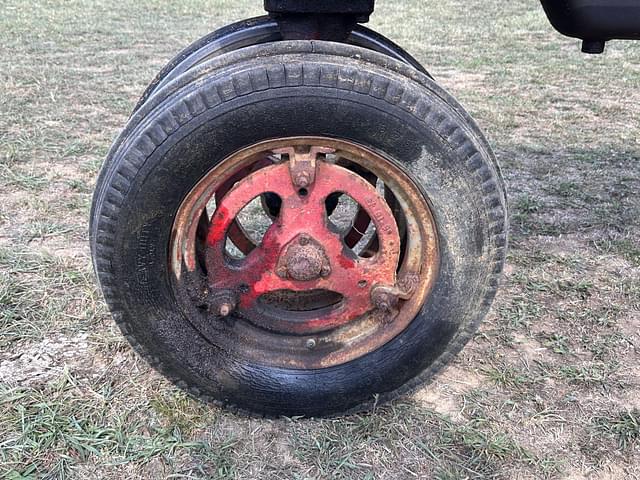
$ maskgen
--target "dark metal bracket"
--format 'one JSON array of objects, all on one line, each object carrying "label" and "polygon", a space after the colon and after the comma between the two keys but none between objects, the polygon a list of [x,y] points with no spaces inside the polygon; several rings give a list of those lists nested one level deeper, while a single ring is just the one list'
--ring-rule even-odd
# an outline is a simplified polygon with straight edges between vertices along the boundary
[{"label": "dark metal bracket", "polygon": [[357,23],[366,23],[374,9],[374,0],[264,0],[264,7],[271,17],[277,22],[283,39],[288,40],[309,40],[313,39],[344,42]]}]

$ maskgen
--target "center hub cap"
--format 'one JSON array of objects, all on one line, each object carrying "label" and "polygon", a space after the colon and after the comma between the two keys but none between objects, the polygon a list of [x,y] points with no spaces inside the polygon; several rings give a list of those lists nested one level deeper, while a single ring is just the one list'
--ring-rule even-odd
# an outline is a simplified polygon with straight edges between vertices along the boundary
[{"label": "center hub cap", "polygon": [[293,241],[288,247],[279,262],[279,266],[277,272],[280,277],[289,277],[298,281],[309,281],[317,279],[321,276],[327,276],[330,272],[329,260],[321,245],[307,235],[303,234]]}]

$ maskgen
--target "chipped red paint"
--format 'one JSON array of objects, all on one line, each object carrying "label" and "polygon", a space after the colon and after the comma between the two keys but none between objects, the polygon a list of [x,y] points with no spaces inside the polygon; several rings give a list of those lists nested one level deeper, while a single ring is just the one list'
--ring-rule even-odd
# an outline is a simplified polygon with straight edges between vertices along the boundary
[{"label": "chipped red paint", "polygon": [[227,208],[223,206],[219,206],[214,213],[211,219],[207,237],[207,245],[212,246],[225,239],[227,230],[233,218],[230,219]]},{"label": "chipped red paint", "polygon": [[[212,218],[207,238],[206,264],[211,289],[229,289],[240,292],[238,308],[242,315],[265,328],[277,331],[301,334],[327,330],[346,323],[372,309],[369,289],[364,289],[357,284],[364,279],[370,285],[377,283],[394,285],[399,255],[399,236],[395,220],[388,206],[372,185],[356,174],[342,167],[320,161],[317,165],[316,181],[308,187],[306,196],[301,196],[292,183],[286,163],[265,167],[236,183],[222,198]],[[329,229],[325,201],[331,193],[345,190],[345,185],[349,186],[348,193],[366,212],[367,219],[374,218],[382,250],[372,258],[351,258],[342,236]],[[272,192],[280,196],[282,203],[279,217],[264,235],[262,243],[248,253],[244,259],[231,265],[225,257],[226,233],[239,212],[258,194]],[[280,290],[304,291],[314,289],[329,290],[343,295],[343,305],[322,316],[304,321],[271,319],[265,324],[263,316],[251,314],[262,294]],[[277,264],[289,244],[301,235],[307,235],[321,245],[329,260],[331,271],[327,276],[305,281],[282,278],[276,274]]]},{"label": "chipped red paint", "polygon": [[[227,193],[233,188],[234,184],[241,180],[253,172],[258,170],[273,163],[270,157],[266,156],[246,167],[239,170],[229,177],[216,191],[214,197],[218,205]],[[244,254],[247,254],[256,247],[252,241],[242,228],[239,222],[234,219],[230,224],[226,233],[238,249]]]},{"label": "chipped red paint", "polygon": [[355,260],[351,258],[350,258],[343,254],[338,257],[341,266],[345,269],[353,269],[355,266]]}]

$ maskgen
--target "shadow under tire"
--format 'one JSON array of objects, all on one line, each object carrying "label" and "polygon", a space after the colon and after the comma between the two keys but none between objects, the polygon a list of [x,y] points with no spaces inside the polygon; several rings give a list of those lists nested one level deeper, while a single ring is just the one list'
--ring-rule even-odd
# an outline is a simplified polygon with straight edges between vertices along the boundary
[{"label": "shadow under tire", "polygon": [[[364,410],[410,391],[430,380],[470,339],[489,308],[497,288],[505,256],[507,227],[505,191],[497,163],[478,127],[460,105],[427,76],[388,57],[353,46],[322,42],[293,41],[261,45],[234,51],[194,67],[155,94],[134,114],[112,149],[95,191],[91,235],[94,267],[109,308],[128,341],[154,366],[179,386],[198,398],[254,414],[323,416]],[[249,147],[278,139],[302,139],[350,144],[380,159],[381,166],[371,167],[382,178],[385,168],[409,179],[428,205],[435,232],[438,252],[437,268],[423,303],[403,329],[374,349],[322,368],[322,355],[315,352],[309,368],[289,366],[286,358],[259,358],[218,339],[233,334],[234,322],[246,322],[233,314],[226,320],[197,318],[184,308],[171,260],[176,217],[196,186],[228,159]],[[343,175],[355,174],[343,168],[334,167]]]}]

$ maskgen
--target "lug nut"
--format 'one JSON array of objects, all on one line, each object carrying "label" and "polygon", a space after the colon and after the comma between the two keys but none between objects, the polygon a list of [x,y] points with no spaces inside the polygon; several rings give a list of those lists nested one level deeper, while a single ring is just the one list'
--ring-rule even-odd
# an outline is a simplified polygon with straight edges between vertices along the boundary
[{"label": "lug nut", "polygon": [[316,344],[316,341],[313,339],[308,339],[306,342],[306,347],[309,349],[311,349],[315,348]]},{"label": "lug nut", "polygon": [[326,265],[322,267],[321,272],[321,276],[325,277],[331,274],[331,270],[330,266]]},{"label": "lug nut", "polygon": [[372,293],[371,299],[374,306],[380,310],[385,311],[390,311],[392,303],[395,303],[393,298],[385,291],[381,287],[376,287]]},{"label": "lug nut", "polygon": [[302,172],[295,176],[295,182],[296,186],[300,188],[304,188],[308,186],[310,181],[310,176],[306,173]]},{"label": "lug nut", "polygon": [[378,304],[378,308],[384,311],[389,311],[390,309],[390,305],[388,302],[384,301]]},{"label": "lug nut", "polygon": [[213,315],[217,317],[227,317],[235,310],[238,301],[237,292],[230,290],[215,290],[209,294],[210,296],[207,302],[208,306],[208,311]]},{"label": "lug nut", "polygon": [[220,306],[219,311],[219,315],[224,317],[228,316],[231,312],[234,306],[229,303],[224,303]]}]

